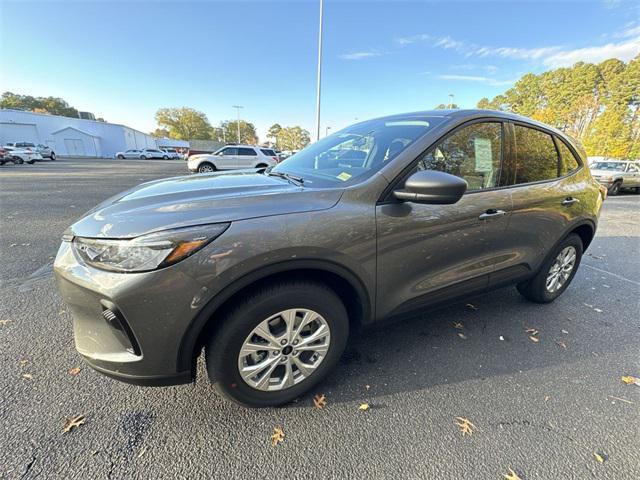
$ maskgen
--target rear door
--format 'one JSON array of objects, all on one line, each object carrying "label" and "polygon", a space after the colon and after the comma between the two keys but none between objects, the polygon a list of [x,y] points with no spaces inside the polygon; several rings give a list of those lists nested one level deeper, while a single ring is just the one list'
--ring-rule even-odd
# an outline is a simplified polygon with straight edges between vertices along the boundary
[{"label": "rear door", "polygon": [[246,147],[238,147],[237,168],[252,168],[257,162],[258,156],[255,149]]},{"label": "rear door", "polygon": [[500,241],[506,253],[496,265],[496,271],[491,278],[491,286],[512,282],[535,271],[556,242],[560,240],[571,223],[580,216],[583,208],[589,201],[585,196],[589,175],[584,171],[578,172],[581,165],[571,148],[552,132],[525,123],[509,123],[512,154],[505,170],[505,181],[510,187],[513,208],[508,229]]},{"label": "rear door", "polygon": [[433,205],[394,201],[391,195],[376,207],[378,258],[377,279],[377,312],[379,317],[400,315],[412,310],[457,296],[482,291],[488,286],[489,276],[502,251],[495,247],[501,244],[501,238],[507,227],[511,206],[510,194],[500,187],[501,165],[505,152],[503,122],[482,120],[463,125],[438,142],[417,159],[414,163],[394,184],[394,189],[401,188],[408,177],[417,170],[438,170],[464,178],[468,184],[468,192],[454,205]]}]

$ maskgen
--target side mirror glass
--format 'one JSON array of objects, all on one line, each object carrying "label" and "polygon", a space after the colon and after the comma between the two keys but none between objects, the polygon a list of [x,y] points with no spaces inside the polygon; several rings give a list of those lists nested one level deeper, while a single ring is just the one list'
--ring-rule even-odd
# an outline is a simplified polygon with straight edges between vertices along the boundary
[{"label": "side mirror glass", "polygon": [[394,196],[401,201],[426,204],[454,204],[460,199],[467,189],[467,182],[462,178],[442,172],[430,170],[426,170],[416,172],[407,179],[403,189],[394,191]]}]

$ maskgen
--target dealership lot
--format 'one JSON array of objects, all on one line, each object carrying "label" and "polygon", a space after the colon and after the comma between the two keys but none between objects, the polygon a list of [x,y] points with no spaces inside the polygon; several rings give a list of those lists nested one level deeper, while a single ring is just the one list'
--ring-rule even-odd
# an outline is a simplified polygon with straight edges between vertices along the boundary
[{"label": "dealership lot", "polygon": [[[50,269],[64,228],[98,202],[140,182],[187,173],[184,161],[59,160],[55,162],[0,167],[0,293],[0,357],[4,374],[0,381],[0,478],[249,478],[314,476],[352,478],[502,478],[511,468],[523,478],[640,478],[637,446],[640,439],[640,386],[622,384],[622,375],[640,376],[640,320],[637,313],[640,306],[640,196],[628,194],[606,200],[599,230],[570,289],[552,305],[527,304],[512,287],[426,314],[412,321],[381,327],[352,341],[337,371],[313,393],[326,395],[327,407],[316,411],[311,394],[281,409],[247,410],[223,401],[208,384],[201,364],[196,385],[155,389],[124,385],[99,375],[83,365],[73,349],[71,319],[56,291]],[[65,419],[84,414],[87,423],[63,434]],[[455,417],[467,418],[475,427],[473,434],[462,436]],[[275,426],[285,431],[284,442],[272,448],[269,440]],[[68,372],[77,366],[82,370],[75,376]],[[363,402],[371,408],[358,410]]]}]

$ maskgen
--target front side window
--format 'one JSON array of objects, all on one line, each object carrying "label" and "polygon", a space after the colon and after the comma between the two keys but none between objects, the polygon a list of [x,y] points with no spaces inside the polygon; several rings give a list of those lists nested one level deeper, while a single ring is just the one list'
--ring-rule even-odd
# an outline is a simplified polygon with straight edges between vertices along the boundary
[{"label": "front side window", "polygon": [[514,184],[521,184],[546,180],[553,179],[558,177],[559,161],[558,156],[552,136],[539,130],[519,125],[515,125],[515,150],[516,170]]},{"label": "front side window", "polygon": [[393,117],[389,117],[367,121],[345,128],[314,143],[275,166],[273,171],[293,174],[303,178],[305,186],[320,188],[329,188],[354,184],[369,178],[395,158],[410,145],[444,120],[444,117],[429,117],[413,115],[401,115]]},{"label": "front side window", "polygon": [[257,156],[257,154],[253,149],[249,148],[239,148],[238,151],[238,155],[247,156]]},{"label": "front side window", "polygon": [[559,176],[564,176],[569,174],[578,169],[580,165],[579,163],[571,151],[563,141],[557,138],[557,143],[559,148],[560,156],[560,161]]},{"label": "front side window", "polygon": [[232,148],[226,148],[221,152],[223,156],[230,156],[237,155],[237,153],[238,149],[234,147]]},{"label": "front side window", "polygon": [[418,170],[435,170],[451,174],[462,178],[468,182],[468,190],[481,190],[499,186],[500,172],[502,157],[502,124],[497,122],[486,122],[473,124],[461,128],[450,135],[428,151],[418,162]]}]

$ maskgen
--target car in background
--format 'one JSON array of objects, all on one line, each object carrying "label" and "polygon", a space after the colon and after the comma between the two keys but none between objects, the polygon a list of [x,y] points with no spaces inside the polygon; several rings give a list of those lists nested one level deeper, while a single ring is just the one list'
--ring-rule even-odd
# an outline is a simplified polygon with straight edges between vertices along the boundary
[{"label": "car in background", "polygon": [[264,168],[276,165],[281,160],[272,149],[249,145],[228,145],[211,154],[201,154],[190,156],[187,163],[188,171],[200,173],[209,173],[218,170],[247,169]]},{"label": "car in background", "polygon": [[602,185],[607,188],[608,195],[613,196],[617,195],[622,189],[634,189],[635,193],[640,193],[640,162],[625,160],[607,160],[603,161],[596,161],[590,167],[593,178],[597,180]]},{"label": "car in background", "polygon": [[8,155],[8,150],[2,147],[0,147],[0,166],[3,165],[8,162],[13,162],[13,161]]},{"label": "car in background", "polygon": [[43,144],[37,144],[35,147],[36,151],[41,154],[43,158],[48,158],[52,161],[56,161],[56,155],[52,148]]},{"label": "car in background", "polygon": [[166,149],[161,149],[168,157],[170,159],[180,159],[182,158],[181,154],[176,151],[175,149],[171,148],[164,148]]},{"label": "car in background", "polygon": [[148,148],[144,149],[131,149],[121,152],[117,152],[114,156],[118,159],[141,159],[143,160],[156,158],[169,159],[169,155],[167,153],[157,149],[151,149]]},{"label": "car in background", "polygon": [[32,164],[43,159],[42,155],[41,155],[33,149],[29,147],[17,147],[15,143],[10,143],[2,148],[7,152],[4,157],[9,157],[14,164],[20,164],[25,162],[31,164]]}]

